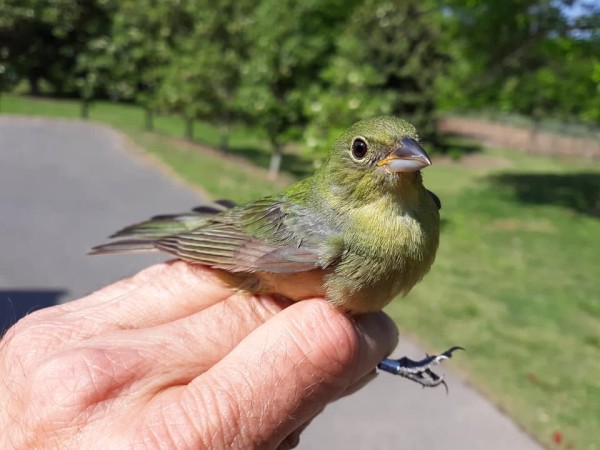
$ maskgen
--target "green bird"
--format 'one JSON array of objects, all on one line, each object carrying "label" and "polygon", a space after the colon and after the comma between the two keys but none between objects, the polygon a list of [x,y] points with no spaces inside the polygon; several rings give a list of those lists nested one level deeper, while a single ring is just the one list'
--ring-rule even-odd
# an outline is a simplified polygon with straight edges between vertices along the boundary
[{"label": "green bird", "polygon": [[[242,206],[234,206],[225,201],[199,208],[185,214],[156,216],[147,221],[126,227],[110,238],[126,238],[92,248],[90,254],[106,254],[132,251],[161,250],[188,262],[205,265],[214,269],[235,288],[255,293],[278,294],[295,301],[323,295],[334,305],[352,314],[379,311],[399,294],[406,295],[432,267],[439,242],[439,198],[424,187],[420,170],[430,165],[431,160],[419,143],[416,128],[400,118],[382,116],[357,122],[334,142],[328,158],[313,176],[293,184],[278,194],[265,197]],[[416,361],[405,358],[398,360],[383,360],[379,365],[380,369],[404,376],[427,386],[442,384],[444,379],[431,371],[430,367],[450,357],[457,346],[441,354]]]}]

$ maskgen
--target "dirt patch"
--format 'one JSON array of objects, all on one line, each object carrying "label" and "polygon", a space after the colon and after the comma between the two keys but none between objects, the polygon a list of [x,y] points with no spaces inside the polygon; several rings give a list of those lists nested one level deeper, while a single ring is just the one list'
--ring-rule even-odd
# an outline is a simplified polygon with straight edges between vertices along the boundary
[{"label": "dirt patch", "polygon": [[433,164],[440,165],[451,165],[477,169],[488,169],[486,168],[494,169],[507,168],[512,166],[512,162],[508,159],[500,156],[496,156],[477,153],[462,155],[459,161],[447,156],[436,157]]},{"label": "dirt patch", "polygon": [[478,119],[455,117],[447,117],[438,121],[438,131],[442,133],[452,133],[474,138],[488,145],[511,148],[538,154],[555,155],[578,156],[589,158],[600,158],[600,140],[565,136],[544,131],[531,127],[529,128]]}]

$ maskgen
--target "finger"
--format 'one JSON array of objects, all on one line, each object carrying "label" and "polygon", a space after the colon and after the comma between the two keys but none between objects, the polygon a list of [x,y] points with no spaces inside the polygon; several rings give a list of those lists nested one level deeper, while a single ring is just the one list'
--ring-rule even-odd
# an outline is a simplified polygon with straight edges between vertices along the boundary
[{"label": "finger", "polygon": [[[48,352],[42,361],[37,361],[32,370],[27,369],[19,376],[12,375],[12,381],[27,386],[25,390],[27,397],[35,400],[26,402],[33,405],[42,403],[50,405],[39,413],[44,415],[44,422],[55,422],[90,418],[83,411],[110,401],[114,408],[126,410],[148,404],[165,392],[173,392],[218,362],[252,331],[287,305],[271,297],[262,297],[251,300],[238,296],[225,300],[192,317],[185,323],[173,323],[172,330],[162,330],[165,326],[139,330],[129,330],[110,332],[62,350],[54,350],[53,354]],[[25,359],[20,367],[31,366]],[[42,417],[30,411],[27,416]],[[161,407],[158,415],[164,419]]]},{"label": "finger", "polygon": [[[119,281],[81,300],[40,310],[26,316],[11,328],[4,337],[3,341],[10,340],[15,348],[30,347],[29,351],[18,356],[19,362],[24,371],[41,356],[57,352],[66,346],[104,334],[109,331],[135,329],[161,324],[180,319],[209,307],[232,295],[232,291],[223,284],[214,272],[201,266],[196,266],[177,261],[173,261],[148,268],[129,279]],[[31,342],[37,343],[32,347]]]},{"label": "finger", "polygon": [[172,261],[147,268],[134,276],[117,282],[80,300],[61,305],[52,316],[44,316],[45,319],[58,318],[63,321],[80,324],[80,337],[90,336],[111,329],[132,329],[158,325],[180,319],[209,307],[232,295],[232,290],[225,285],[214,271],[203,266],[187,264],[181,261]]},{"label": "finger", "polygon": [[122,349],[134,349],[145,357],[136,365],[137,376],[131,388],[140,397],[146,395],[151,396],[167,387],[185,385],[220,361],[254,330],[292,303],[291,302],[270,296],[255,296],[239,293],[190,316],[169,323],[147,328],[106,333],[86,341],[84,345],[118,352]]},{"label": "finger", "polygon": [[[200,434],[223,428],[219,424],[230,424],[222,435],[214,434],[214,439],[221,440],[210,444],[216,447],[239,447],[258,446],[280,442],[332,400],[338,398],[348,387],[373,369],[379,360],[392,351],[397,341],[397,330],[392,321],[382,313],[366,314],[353,320],[324,301],[314,299],[294,304],[264,324],[246,338],[230,353],[206,373],[190,383],[181,396],[181,404],[186,417],[193,418],[194,429]],[[216,415],[202,414],[202,406],[207,404],[219,411]]]}]

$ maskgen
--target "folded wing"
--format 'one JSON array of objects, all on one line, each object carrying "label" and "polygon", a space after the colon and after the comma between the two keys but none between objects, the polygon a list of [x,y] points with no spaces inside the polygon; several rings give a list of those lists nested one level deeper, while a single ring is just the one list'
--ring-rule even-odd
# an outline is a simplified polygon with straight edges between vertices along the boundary
[{"label": "folded wing", "polygon": [[330,250],[328,243],[334,231],[324,226],[307,210],[297,205],[286,203],[282,199],[270,197],[245,206],[222,211],[208,211],[204,209],[181,215],[169,215],[157,216],[148,221],[127,227],[112,236],[129,238],[93,248],[91,254],[103,254],[129,251],[158,249],[174,255],[184,260],[234,272],[245,272],[266,271],[280,273],[302,272],[327,267],[336,257]]}]

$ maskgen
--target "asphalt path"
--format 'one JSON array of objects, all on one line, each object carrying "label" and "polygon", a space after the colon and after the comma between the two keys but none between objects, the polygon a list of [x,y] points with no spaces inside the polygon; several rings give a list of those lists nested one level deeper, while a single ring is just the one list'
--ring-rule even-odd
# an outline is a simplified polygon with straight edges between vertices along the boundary
[{"label": "asphalt path", "polygon": [[[142,268],[165,259],[157,254],[110,257],[91,257],[84,255],[90,246],[102,242],[106,235],[122,226],[158,213],[184,211],[203,202],[198,192],[171,178],[131,148],[131,144],[119,134],[106,127],[82,122],[10,117],[0,117],[0,330],[30,310],[78,298],[108,283],[132,274]],[[447,395],[443,388],[426,390],[411,382],[383,373],[361,391],[329,406],[302,435],[300,449],[509,449],[537,449],[542,448],[477,392],[451,373],[450,365],[439,369],[445,373],[450,389]],[[425,353],[403,337],[395,354],[421,358]],[[460,359],[469,357],[467,353],[457,353],[454,364],[460,364]]]}]

